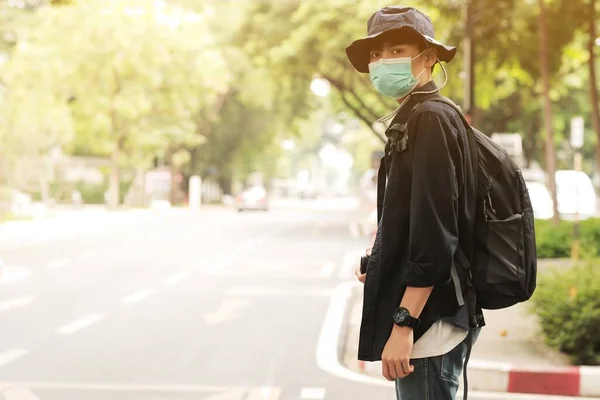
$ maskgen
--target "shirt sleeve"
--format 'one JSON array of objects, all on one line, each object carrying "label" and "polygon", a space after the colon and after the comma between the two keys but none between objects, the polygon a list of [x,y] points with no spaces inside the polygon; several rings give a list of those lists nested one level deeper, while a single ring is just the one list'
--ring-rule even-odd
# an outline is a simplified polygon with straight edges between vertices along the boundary
[{"label": "shirt sleeve", "polygon": [[413,148],[413,164],[410,209],[408,260],[402,275],[403,283],[408,286],[417,287],[429,287],[439,285],[449,281],[454,254],[458,244],[458,188],[455,161],[452,157],[460,157],[460,153],[456,152],[457,142],[455,131],[441,116],[432,112],[425,112],[415,117],[411,131],[415,133]]}]

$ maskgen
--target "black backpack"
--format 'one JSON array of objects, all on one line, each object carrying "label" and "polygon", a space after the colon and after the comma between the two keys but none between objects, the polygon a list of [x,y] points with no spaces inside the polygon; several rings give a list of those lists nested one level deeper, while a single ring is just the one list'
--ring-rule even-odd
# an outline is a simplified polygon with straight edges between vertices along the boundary
[{"label": "black backpack", "polygon": [[527,301],[532,296],[536,286],[537,260],[533,210],[528,192],[521,170],[508,155],[505,149],[481,132],[468,124],[459,108],[448,98],[437,94],[427,99],[446,104],[454,108],[461,117],[469,135],[470,150],[478,168],[477,178],[477,205],[474,234],[474,255],[471,263],[459,248],[457,254],[459,263],[471,273],[471,281],[475,290],[477,302],[483,309],[499,309],[509,307],[519,302]]},{"label": "black backpack", "polygon": [[[478,166],[475,221],[474,234],[474,252],[471,261],[467,258],[461,249],[457,250],[456,259],[469,278],[467,282],[467,299],[471,318],[475,316],[475,301],[482,309],[502,309],[530,299],[536,287],[537,261],[533,211],[528,191],[521,170],[502,147],[480,131],[470,126],[458,106],[449,99],[436,93],[427,97],[423,101],[437,101],[453,107],[460,116],[467,130],[470,149],[474,163]],[[460,303],[462,299],[461,288],[456,279],[455,284]],[[477,323],[471,319],[472,324]]]}]

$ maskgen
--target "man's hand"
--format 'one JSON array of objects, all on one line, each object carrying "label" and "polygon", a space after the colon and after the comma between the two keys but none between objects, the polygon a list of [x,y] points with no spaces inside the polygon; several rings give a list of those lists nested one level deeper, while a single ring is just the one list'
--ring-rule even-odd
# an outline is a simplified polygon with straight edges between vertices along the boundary
[{"label": "man's hand", "polygon": [[402,327],[394,325],[392,332],[387,342],[382,354],[382,374],[387,380],[392,381],[398,378],[404,378],[414,371],[414,366],[410,364],[410,357],[412,352],[414,336],[413,335],[413,329],[406,327]]},{"label": "man's hand", "polygon": [[[366,272],[365,274],[361,273],[361,269],[360,262],[358,266],[354,271],[355,275],[360,282],[364,284],[366,279]],[[368,248],[366,251],[366,255],[370,256],[371,254],[371,248]]]},{"label": "man's hand", "polygon": [[361,269],[360,265],[354,270],[355,275],[360,282],[364,284],[366,279],[366,272],[365,274],[361,273]]}]

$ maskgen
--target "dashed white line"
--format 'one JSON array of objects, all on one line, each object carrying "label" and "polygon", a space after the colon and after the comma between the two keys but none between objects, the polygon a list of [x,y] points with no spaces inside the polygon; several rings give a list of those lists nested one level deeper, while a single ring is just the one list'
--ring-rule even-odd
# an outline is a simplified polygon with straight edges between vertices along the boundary
[{"label": "dashed white line", "polygon": [[33,302],[35,298],[34,296],[27,296],[23,297],[7,300],[0,302],[0,312],[7,311],[14,308],[19,308],[27,306]]},{"label": "dashed white line", "polygon": [[237,391],[233,390],[235,391],[229,391],[211,396],[206,398],[203,399],[205,400],[245,400],[245,393],[246,392],[237,390]]},{"label": "dashed white line", "polygon": [[3,285],[14,282],[29,278],[31,275],[31,271],[29,268],[14,266],[2,266],[0,273],[0,285]]},{"label": "dashed white line", "polygon": [[277,400],[280,398],[282,391],[280,388],[264,387],[263,388],[253,389],[249,394],[246,400]]},{"label": "dashed white line", "polygon": [[190,277],[190,273],[186,272],[182,272],[175,274],[167,278],[163,281],[163,284],[168,285],[174,285]]},{"label": "dashed white line", "polygon": [[233,318],[237,310],[244,307],[248,305],[248,301],[244,299],[229,299],[224,301],[216,311],[211,313],[205,314],[204,317],[205,322],[209,325],[215,325],[224,322]]},{"label": "dashed white line", "polygon": [[66,258],[62,259],[56,260],[47,264],[48,268],[52,269],[56,269],[64,267],[68,265],[72,262],[72,260],[68,258]]},{"label": "dashed white line", "polygon": [[56,333],[61,334],[72,334],[102,320],[106,315],[99,313],[94,314],[90,314],[83,317],[72,322],[57,329]]},{"label": "dashed white line", "polygon": [[76,383],[70,382],[55,382],[13,381],[0,381],[0,388],[13,387],[17,386],[31,389],[52,390],[65,390],[115,392],[150,392],[193,393],[218,392],[233,392],[244,393],[252,388],[240,386],[239,387],[208,385],[183,385],[139,384],[121,384],[94,382],[80,382]]},{"label": "dashed white line", "polygon": [[326,390],[323,388],[304,387],[301,391],[300,397],[301,399],[312,400],[321,400],[325,398]]},{"label": "dashed white line", "polygon": [[29,390],[25,388],[21,388],[17,387],[18,388],[10,388],[6,391],[3,394],[5,400],[41,400],[34,393]]},{"label": "dashed white line", "polygon": [[336,266],[335,262],[329,261],[328,261],[324,263],[319,271],[319,275],[322,277],[330,277],[333,273]]},{"label": "dashed white line", "polygon": [[294,287],[284,288],[260,286],[234,286],[226,292],[228,296],[259,297],[284,297],[297,296],[320,297],[328,297],[332,294],[333,290],[328,288],[314,287]]},{"label": "dashed white line", "polygon": [[2,353],[0,353],[0,367],[4,366],[23,357],[28,354],[28,351],[24,349],[13,348],[6,351]]},{"label": "dashed white line", "polygon": [[121,299],[121,302],[125,304],[130,304],[140,302],[155,294],[155,291],[146,289],[148,290],[141,290],[137,292],[127,296]]}]

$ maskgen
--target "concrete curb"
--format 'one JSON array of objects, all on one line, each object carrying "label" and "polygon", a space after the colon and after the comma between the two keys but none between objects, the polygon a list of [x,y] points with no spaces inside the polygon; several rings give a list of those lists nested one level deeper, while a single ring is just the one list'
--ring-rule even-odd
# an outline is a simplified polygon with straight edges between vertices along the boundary
[{"label": "concrete curb", "polygon": [[[470,389],[481,391],[534,394],[543,395],[600,397],[600,367],[555,367],[523,366],[507,363],[478,360],[469,360],[468,377]],[[370,376],[381,376],[381,362],[373,362],[373,363],[358,361],[358,370]]]},{"label": "concrete curb", "polygon": [[[521,365],[512,363],[471,359],[468,366],[468,373],[469,389],[475,391],[532,394],[540,395],[600,397],[600,367],[570,366],[565,367],[547,366]],[[344,345],[339,346],[341,353],[339,357],[345,363],[347,368],[380,380],[384,382],[388,382],[381,376],[381,362],[367,362],[350,359],[346,353],[349,347],[355,347],[358,328],[352,314],[356,311],[353,296],[349,295],[342,326],[339,339]],[[356,285],[353,290],[361,290]]]}]

